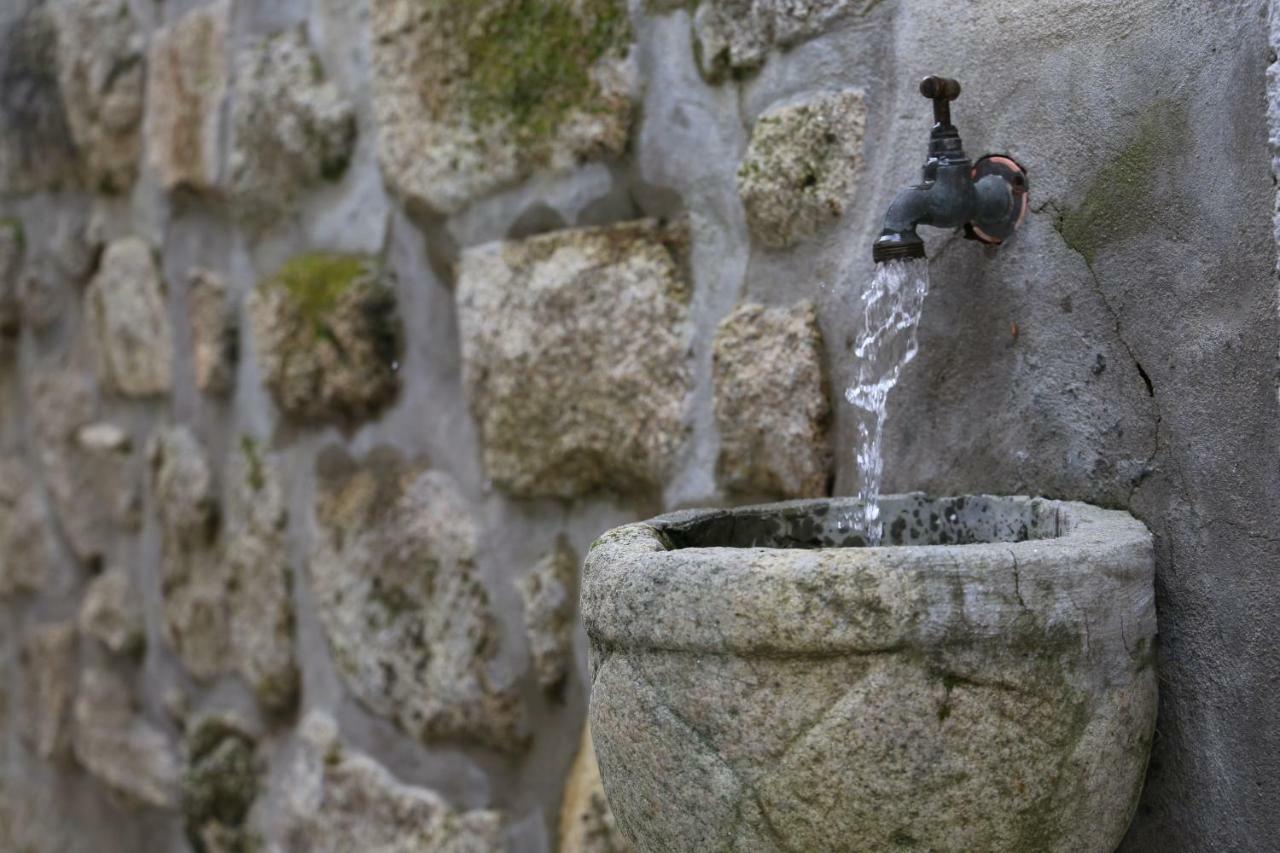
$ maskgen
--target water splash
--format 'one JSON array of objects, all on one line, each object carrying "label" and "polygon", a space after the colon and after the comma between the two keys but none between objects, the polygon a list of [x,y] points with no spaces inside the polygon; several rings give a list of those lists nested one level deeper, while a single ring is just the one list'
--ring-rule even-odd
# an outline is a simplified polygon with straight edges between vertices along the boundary
[{"label": "water splash", "polygon": [[869,545],[878,545],[882,539],[883,525],[880,521],[879,499],[883,476],[883,432],[887,415],[887,400],[904,366],[914,358],[918,350],[917,329],[929,283],[927,262],[923,260],[878,263],[872,283],[860,297],[864,322],[853,350],[858,361],[855,382],[845,391],[846,400],[857,408],[858,428],[856,456],[860,478],[857,503],[852,517],[841,522],[842,529],[861,532]]}]

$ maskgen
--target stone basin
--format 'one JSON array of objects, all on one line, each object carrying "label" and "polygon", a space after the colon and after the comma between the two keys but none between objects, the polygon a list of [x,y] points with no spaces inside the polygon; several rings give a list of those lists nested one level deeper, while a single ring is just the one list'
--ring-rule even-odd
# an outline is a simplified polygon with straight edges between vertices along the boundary
[{"label": "stone basin", "polygon": [[1152,542],[1146,527],[1129,515],[1084,504],[1023,497],[901,495],[882,499],[887,544],[872,548],[840,530],[853,500],[814,500],[733,509],[683,511],[608,531],[593,545],[583,573],[582,610],[591,645],[590,725],[608,799],[621,830],[641,851],[679,853],[722,851],[1072,851],[1114,851],[1129,824],[1142,784],[1156,716]]}]

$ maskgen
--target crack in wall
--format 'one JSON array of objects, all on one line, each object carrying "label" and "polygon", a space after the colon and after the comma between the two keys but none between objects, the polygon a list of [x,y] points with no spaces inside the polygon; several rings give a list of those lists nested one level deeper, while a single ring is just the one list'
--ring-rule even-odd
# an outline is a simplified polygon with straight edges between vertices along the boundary
[{"label": "crack in wall", "polygon": [[1154,471],[1153,467],[1163,448],[1162,435],[1163,411],[1152,380],[1133,347],[1125,336],[1121,316],[1108,297],[1088,254],[1070,240],[1063,228],[1064,213],[1053,198],[1045,201],[1035,212],[1051,211],[1053,226],[1065,246],[1080,257],[1084,264],[1092,287],[1104,309],[1111,318],[1116,338],[1133,364],[1154,407],[1152,449],[1138,472],[1131,480],[1125,504],[1131,507],[1138,491]]}]

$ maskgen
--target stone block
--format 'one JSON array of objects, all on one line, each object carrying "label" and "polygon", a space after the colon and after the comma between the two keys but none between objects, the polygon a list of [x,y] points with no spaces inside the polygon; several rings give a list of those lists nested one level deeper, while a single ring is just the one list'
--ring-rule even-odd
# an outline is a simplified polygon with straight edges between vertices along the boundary
[{"label": "stone block", "polygon": [[683,229],[644,220],[609,227],[563,230],[519,241],[489,244],[465,251],[459,263],[457,297],[465,385],[480,431],[487,473],[498,486],[517,496],[573,497],[599,488],[619,493],[656,490],[664,483],[686,434],[685,405],[693,382],[689,359],[689,289],[683,267],[687,241]]}]

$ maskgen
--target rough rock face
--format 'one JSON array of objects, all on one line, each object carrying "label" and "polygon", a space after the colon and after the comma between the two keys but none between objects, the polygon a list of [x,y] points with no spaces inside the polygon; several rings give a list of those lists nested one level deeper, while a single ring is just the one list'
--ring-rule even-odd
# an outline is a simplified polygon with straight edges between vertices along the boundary
[{"label": "rough rock face", "polygon": [[140,595],[125,569],[117,566],[108,569],[93,580],[86,591],[79,614],[79,625],[82,633],[99,641],[114,653],[130,653],[140,650],[145,642],[145,628]]},{"label": "rough rock face", "polygon": [[74,750],[77,760],[91,773],[128,798],[144,805],[162,808],[175,807],[180,779],[180,771],[175,753],[163,732],[140,717],[135,711],[128,687],[116,676],[104,670],[89,668],[82,673],[74,709]]},{"label": "rough rock face", "polygon": [[822,340],[814,305],[806,300],[788,308],[768,308],[757,303],[743,304],[719,325],[714,343],[713,376],[715,391],[715,420],[721,438],[717,469],[722,484],[731,491],[782,498],[813,497],[827,493],[831,456],[827,432],[830,412],[823,374]]},{"label": "rough rock face", "polygon": [[128,237],[110,243],[104,252],[100,268],[85,294],[85,310],[103,381],[109,387],[127,396],[142,397],[164,394],[171,389],[172,335],[165,300],[164,287],[150,246],[140,238]]},{"label": "rough rock face", "polygon": [[653,489],[663,482],[685,434],[684,405],[692,383],[688,359],[688,293],[682,268],[685,232],[645,220],[603,228],[569,229],[516,242],[494,243],[465,251],[459,264],[457,297],[465,384],[480,431],[488,474],[497,485],[515,495],[572,497],[600,487],[621,492]]},{"label": "rough rock face", "polygon": [[77,557],[90,562],[101,557],[119,528],[136,528],[141,516],[141,475],[129,435],[116,425],[96,420],[99,408],[91,382],[75,366],[67,365],[44,370],[34,378],[31,396],[37,444],[48,490],[56,508],[59,523]]},{"label": "rough rock face", "polygon": [[0,359],[12,356],[21,327],[22,317],[20,294],[20,278],[25,250],[25,240],[21,223],[15,219],[0,219]]},{"label": "rough rock face", "polygon": [[501,815],[493,811],[455,811],[433,790],[401,784],[380,763],[341,744],[336,721],[324,712],[311,711],[300,726],[300,748],[287,780],[285,805],[291,825],[290,840],[313,853],[345,853],[349,851],[385,851],[389,853],[486,853],[506,849]]},{"label": "rough rock face", "polygon": [[184,188],[199,192],[214,190],[219,178],[220,154],[219,139],[222,132],[222,107],[230,80],[226,41],[229,10],[228,0],[219,1],[190,11],[173,23],[157,30],[152,37],[148,58],[146,136],[146,154],[161,183],[168,190]]},{"label": "rough rock face", "polygon": [[75,184],[78,180],[79,169],[76,149],[68,125],[58,81],[57,39],[49,5],[38,1],[24,3],[25,7],[0,34],[0,195],[18,195]]},{"label": "rough rock face", "polygon": [[218,273],[195,267],[190,272],[188,282],[188,320],[192,336],[197,387],[205,393],[223,395],[232,389],[239,352],[239,330],[226,282]]},{"label": "rough rock face", "polygon": [[0,599],[26,592],[33,592],[43,587],[49,572],[51,555],[46,534],[47,516],[38,483],[32,475],[27,463],[15,458],[0,458]]},{"label": "rough rock face", "polygon": [[121,193],[129,189],[135,179],[141,151],[140,129],[143,112],[145,73],[144,36],[126,0],[60,0],[49,5],[56,22],[58,81],[71,133],[83,161],[86,180],[92,190]]},{"label": "rough rock face", "polygon": [[213,716],[195,721],[183,743],[182,806],[188,836],[196,850],[232,853],[257,849],[258,840],[246,826],[249,812],[257,796],[259,788],[254,739],[238,721],[229,717]]},{"label": "rough rock face", "polygon": [[477,529],[468,504],[449,475],[401,459],[394,449],[377,449],[358,465],[337,448],[325,452],[320,461],[321,491],[316,512],[320,527],[310,561],[312,587],[337,667],[356,696],[374,712],[394,719],[406,732],[424,739],[468,738],[505,751],[519,751],[526,743],[524,712],[515,686],[496,683],[489,669],[498,650],[499,632],[475,566]]},{"label": "rough rock face", "polygon": [[224,671],[229,642],[221,558],[216,549],[220,514],[211,470],[202,445],[187,427],[173,427],[159,431],[149,443],[148,456],[152,473],[152,490],[161,520],[164,543],[161,587],[164,600],[166,636],[192,674],[199,678],[210,678]]},{"label": "rough rock face", "polygon": [[228,480],[225,526],[226,599],[229,610],[230,660],[267,708],[278,712],[293,706],[300,682],[293,641],[294,617],[291,593],[293,573],[285,534],[289,519],[282,473],[278,459],[261,451],[254,439],[243,435],[226,468]]},{"label": "rough rock face", "polygon": [[746,154],[738,172],[738,186],[753,236],[767,247],[780,250],[812,236],[841,218],[854,192],[862,166],[862,145],[868,112],[862,91],[848,90],[815,96],[801,103],[784,105],[767,111],[757,119]]},{"label": "rough rock face", "polygon": [[356,125],[351,101],[324,77],[322,64],[302,30],[293,30],[273,37],[237,56],[237,91],[232,114],[233,138],[228,183],[238,218],[256,227],[265,227],[291,211],[300,192],[322,180],[334,180],[345,171],[355,145]]},{"label": "rough rock face", "polygon": [[578,560],[569,544],[561,538],[553,551],[542,558],[529,574],[516,582],[524,607],[527,636],[538,682],[544,689],[553,690],[562,685],[572,665],[572,645]]},{"label": "rough rock face", "polygon": [[845,850],[1115,850],[1135,809],[1155,723],[1153,550],[1150,532],[1126,513],[1043,499],[975,497],[935,499],[914,495],[883,498],[883,517],[897,548],[846,548],[852,498],[728,510],[688,510],[608,532],[593,546],[584,571],[582,609],[592,647],[591,727],[609,800],[622,830],[641,850],[820,850],[839,837]]},{"label": "rough rock face", "polygon": [[789,47],[821,33],[844,17],[866,14],[879,0],[703,0],[694,15],[695,49],[704,73],[714,79],[751,72],[763,65],[772,49]]},{"label": "rough rock face", "polygon": [[572,766],[564,794],[560,817],[558,853],[629,853],[633,849],[619,831],[607,801],[591,737],[589,726],[585,726],[579,751]]},{"label": "rough rock face", "polygon": [[476,198],[543,168],[564,169],[587,159],[619,154],[626,146],[632,110],[633,71],[626,60],[631,32],[624,0],[558,0],[537,4],[516,0],[452,3],[441,0],[375,0],[372,9],[375,117],[378,125],[380,164],[391,188],[410,202],[450,214]]},{"label": "rough rock face", "polygon": [[31,240],[26,249],[26,260],[16,290],[22,322],[37,333],[44,331],[63,316],[74,292],[76,297],[96,265],[103,246],[99,227],[86,212],[73,210],[58,218],[50,229],[23,235]]},{"label": "rough rock face", "polygon": [[262,456],[255,443],[246,437],[234,451],[227,469],[229,495],[225,513],[220,513],[209,463],[203,448],[188,429],[180,427],[159,432],[150,448],[155,493],[161,510],[165,542],[165,561],[162,575],[167,637],[195,677],[205,679],[236,671],[243,676],[269,709],[280,710],[293,704],[298,679],[292,643],[293,615],[290,595],[291,579],[284,538],[287,513],[274,461]]},{"label": "rough rock face", "polygon": [[26,722],[29,739],[38,755],[49,761],[68,755],[71,744],[71,717],[77,677],[77,635],[75,622],[43,623],[32,628],[24,643],[22,656],[25,674]]},{"label": "rough rock face", "polygon": [[289,416],[303,420],[351,424],[372,416],[393,399],[399,390],[398,362],[403,334],[390,272],[361,257],[317,253],[295,257],[273,276],[261,282],[250,297],[249,312],[257,352],[267,386],[278,406]]}]

